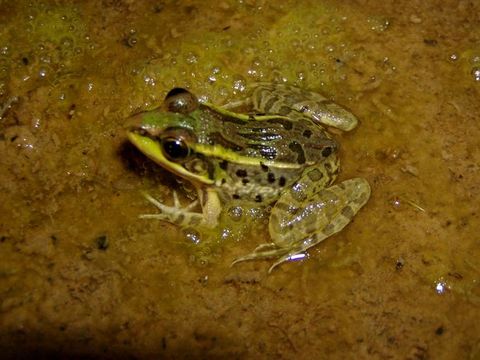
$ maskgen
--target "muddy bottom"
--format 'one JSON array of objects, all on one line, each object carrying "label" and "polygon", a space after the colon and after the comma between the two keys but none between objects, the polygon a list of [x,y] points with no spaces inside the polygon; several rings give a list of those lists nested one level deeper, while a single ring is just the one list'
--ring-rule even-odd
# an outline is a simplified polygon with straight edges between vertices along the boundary
[{"label": "muddy bottom", "polygon": [[[265,1],[41,1],[0,2],[0,157],[0,348],[4,358],[191,358],[446,359],[475,359],[480,357],[480,304],[479,187],[480,6],[474,1],[357,1],[346,3],[307,0],[270,3]],[[170,88],[187,87],[203,101],[220,104],[243,99],[256,81],[283,82],[321,93],[350,110],[360,119],[358,127],[349,133],[331,132],[340,145],[341,181],[356,177],[366,178],[372,187],[372,198],[345,229],[309,250],[304,260],[283,264],[267,274],[271,260],[251,261],[230,266],[233,260],[252,251],[258,244],[268,242],[268,216],[251,213],[237,225],[223,219],[219,227],[197,239],[176,226],[160,221],[140,219],[139,215],[158,211],[141,195],[144,191],[171,205],[175,189],[183,205],[193,200],[188,188],[128,144],[125,131],[130,115],[159,106]]]}]

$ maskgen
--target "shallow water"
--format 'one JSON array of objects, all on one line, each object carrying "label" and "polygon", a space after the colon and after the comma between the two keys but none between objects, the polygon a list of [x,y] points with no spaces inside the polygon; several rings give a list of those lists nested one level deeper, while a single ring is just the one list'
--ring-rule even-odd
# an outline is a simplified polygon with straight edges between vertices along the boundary
[{"label": "shallow water", "polygon": [[[32,6],[26,1],[0,3],[0,121],[0,317],[1,347],[5,356],[29,354],[120,357],[347,358],[444,359],[480,357],[480,307],[479,185],[480,7],[476,2],[460,1],[423,2],[365,1],[348,2],[288,1],[273,5],[263,1],[120,1],[50,1]],[[245,262],[230,268],[230,262],[266,240],[265,219],[254,219],[253,224],[232,229],[200,244],[189,243],[176,227],[160,222],[140,220],[137,215],[155,211],[140,195],[144,189],[169,202],[176,181],[127,145],[123,128],[129,115],[157,106],[173,86],[188,87],[200,97],[219,104],[239,99],[257,81],[283,81],[323,93],[351,110],[361,120],[354,132],[334,135],[341,144],[342,178],[365,177],[373,187],[371,200],[346,229],[310,250],[307,260],[282,265],[268,276],[269,261]]]}]

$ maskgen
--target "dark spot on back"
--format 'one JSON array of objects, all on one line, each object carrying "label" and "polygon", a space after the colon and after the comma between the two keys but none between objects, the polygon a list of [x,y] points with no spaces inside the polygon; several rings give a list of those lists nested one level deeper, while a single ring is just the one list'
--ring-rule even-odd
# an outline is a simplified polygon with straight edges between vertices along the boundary
[{"label": "dark spot on back", "polygon": [[308,129],[307,129],[303,132],[303,136],[306,138],[310,138],[312,134],[312,131]]},{"label": "dark spot on back", "polygon": [[272,173],[268,173],[267,178],[269,183],[271,183],[275,182],[275,175]]},{"label": "dark spot on back", "polygon": [[333,151],[331,147],[328,146],[326,147],[321,151],[323,152],[321,152],[323,157],[327,157],[332,154],[332,150]]},{"label": "dark spot on back", "polygon": [[261,169],[265,172],[267,172],[269,169],[269,167],[263,163],[260,163],[261,167]]},{"label": "dark spot on back", "polygon": [[293,152],[297,154],[297,163],[300,164],[304,164],[306,161],[305,153],[303,148],[301,144],[295,141],[294,141],[289,144],[289,149]]},{"label": "dark spot on back", "polygon": [[226,170],[227,170],[228,166],[228,162],[226,160],[222,160],[224,161],[221,161],[219,165],[221,169]]},{"label": "dark spot on back", "polygon": [[263,201],[261,194],[260,196],[259,194],[255,196],[255,202],[262,202],[262,199]]},{"label": "dark spot on back", "polygon": [[233,196],[233,199],[240,199],[240,195],[236,194],[233,194],[232,198]]},{"label": "dark spot on back", "polygon": [[250,182],[249,179],[245,178],[243,178],[242,181],[243,184],[245,185],[249,183]]},{"label": "dark spot on back", "polygon": [[353,209],[349,206],[347,205],[341,210],[341,214],[347,218],[348,219],[352,219],[354,215],[354,213]]},{"label": "dark spot on back", "polygon": [[281,187],[285,186],[286,182],[286,180],[284,176],[281,176],[279,179],[279,186],[281,186]]},{"label": "dark spot on back", "polygon": [[236,171],[236,175],[239,177],[246,177],[247,175],[247,171],[243,169],[239,169]]}]

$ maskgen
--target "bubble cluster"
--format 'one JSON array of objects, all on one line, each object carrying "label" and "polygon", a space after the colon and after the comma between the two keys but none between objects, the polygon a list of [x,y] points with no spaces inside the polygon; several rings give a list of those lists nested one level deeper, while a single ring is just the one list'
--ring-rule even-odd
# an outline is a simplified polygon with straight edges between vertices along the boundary
[{"label": "bubble cluster", "polygon": [[[308,81],[309,86],[323,87],[327,84],[344,81],[349,67],[343,66],[354,54],[350,53],[349,35],[346,31],[350,18],[325,4],[315,4],[313,9],[299,7],[274,20],[264,18],[239,32],[234,33],[230,31],[216,32],[189,31],[183,28],[181,43],[173,37],[167,41],[162,41],[162,51],[154,61],[138,60],[136,75],[136,88],[146,93],[146,97],[160,98],[172,87],[183,87],[191,89],[199,98],[218,103],[224,103],[249,93],[248,84],[264,81],[290,82],[300,86]],[[376,28],[382,26],[384,31],[388,26],[388,19],[370,19],[370,26]],[[145,74],[155,79],[155,86],[144,78]],[[340,65],[335,61],[339,59],[343,60]]]},{"label": "bubble cluster", "polygon": [[[62,6],[48,5],[43,3],[27,8],[24,14],[18,14],[19,19],[10,21],[7,26],[21,27],[24,31],[6,31],[0,35],[0,56],[8,65],[8,69],[0,64],[1,73],[7,71],[11,78],[23,79],[24,85],[34,85],[36,81],[43,81],[56,82],[61,75],[70,74],[84,65],[80,60],[89,44],[85,26],[76,8],[69,5]],[[0,75],[0,83],[5,77]]]}]

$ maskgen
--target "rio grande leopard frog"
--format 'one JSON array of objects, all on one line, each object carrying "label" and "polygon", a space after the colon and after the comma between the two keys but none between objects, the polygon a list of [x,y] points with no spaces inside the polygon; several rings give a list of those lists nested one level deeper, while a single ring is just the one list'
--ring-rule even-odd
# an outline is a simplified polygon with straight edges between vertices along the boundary
[{"label": "rio grande leopard frog", "polygon": [[[306,250],[343,229],[370,197],[370,186],[365,179],[355,178],[333,185],[339,170],[337,154],[338,146],[322,125],[349,131],[356,126],[357,120],[351,113],[321,95],[284,84],[258,84],[248,100],[222,107],[205,102],[201,103],[193,94],[184,89],[176,88],[169,92],[162,107],[135,115],[130,119],[135,125],[129,128],[128,139],[143,153],[165,169],[192,183],[198,194],[198,201],[182,209],[176,199],[174,206],[167,206],[147,195],[148,199],[160,209],[161,213],[143,216],[163,220],[183,227],[199,225],[215,227],[223,207],[236,199],[253,201],[263,205],[272,205],[269,221],[270,243],[260,245],[252,253],[236,259],[234,263],[246,260],[276,258],[269,271],[283,262],[300,257]],[[248,106],[251,112],[243,113],[230,110],[239,106]],[[201,212],[194,211],[194,207],[200,205]]]}]

